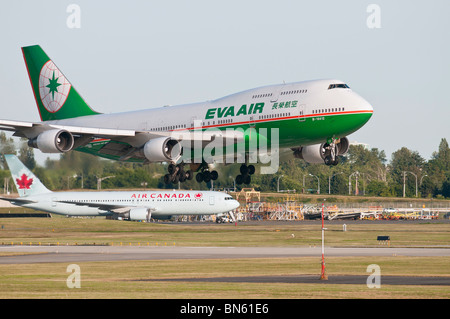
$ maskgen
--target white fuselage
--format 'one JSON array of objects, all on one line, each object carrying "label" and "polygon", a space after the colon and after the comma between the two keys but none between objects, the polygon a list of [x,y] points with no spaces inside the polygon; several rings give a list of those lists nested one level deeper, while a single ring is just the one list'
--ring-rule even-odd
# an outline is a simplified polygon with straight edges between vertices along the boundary
[{"label": "white fuselage", "polygon": [[[143,207],[151,210],[151,216],[155,218],[174,215],[208,215],[224,213],[234,210],[239,206],[239,203],[226,193],[211,191],[148,191],[113,191],[91,192],[54,192],[25,197],[21,197],[31,201],[36,201],[36,203],[20,204],[22,206],[52,213],[73,216],[101,216],[113,214],[113,211],[108,209],[108,207],[118,207],[115,209],[125,209]],[[90,205],[99,207],[90,207]],[[21,203],[14,203],[18,205]]]},{"label": "white fuselage", "polygon": [[[215,128],[221,129],[233,126],[243,126],[257,124],[263,125],[268,122],[319,117],[332,111],[333,116],[364,112],[372,113],[372,105],[350,89],[329,89],[330,83],[344,83],[338,80],[314,80],[293,83],[267,86],[248,90],[223,97],[215,100],[196,103],[163,107],[118,113],[93,115],[61,120],[48,121],[49,124],[116,129],[159,132],[165,132],[169,131]],[[288,103],[295,100],[295,108],[292,104],[287,108],[275,108],[273,104]],[[233,113],[229,110],[233,106]],[[324,139],[318,135],[317,139]],[[245,109],[240,109],[245,105]],[[339,132],[335,132],[338,137]]]}]

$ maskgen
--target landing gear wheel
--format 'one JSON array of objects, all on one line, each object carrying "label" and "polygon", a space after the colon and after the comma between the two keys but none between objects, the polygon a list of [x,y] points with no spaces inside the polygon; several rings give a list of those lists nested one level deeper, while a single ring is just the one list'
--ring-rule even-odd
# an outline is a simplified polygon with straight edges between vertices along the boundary
[{"label": "landing gear wheel", "polygon": [[186,172],[185,174],[184,170],[180,170],[178,175],[176,176],[179,176],[179,181],[183,183],[184,181],[185,183],[186,177]]},{"label": "landing gear wheel", "polygon": [[199,184],[200,183],[203,181],[203,175],[200,171],[196,176],[196,180]]},{"label": "landing gear wheel", "polygon": [[242,165],[241,165],[240,169],[240,173],[243,175],[247,175],[249,170],[247,166],[244,164]]},{"label": "landing gear wheel", "polygon": [[334,162],[331,156],[329,155],[325,157],[324,160],[325,165],[329,166],[332,165],[333,161]]},{"label": "landing gear wheel", "polygon": [[240,184],[244,183],[248,185],[251,181],[251,176],[249,175],[253,175],[255,172],[255,167],[252,165],[247,166],[246,164],[242,164],[240,167],[240,172],[241,174],[236,177],[236,183],[239,184]]},{"label": "landing gear wheel", "polygon": [[203,181],[207,183],[211,181],[212,178],[211,173],[212,172],[206,171],[204,172],[203,173]]},{"label": "landing gear wheel", "polygon": [[170,184],[172,179],[170,174],[166,174],[165,176],[164,174],[164,183],[166,184]]},{"label": "landing gear wheel", "polygon": [[218,172],[214,170],[215,171],[211,171],[210,176],[211,174],[211,179],[215,181],[216,180],[218,179]]},{"label": "landing gear wheel", "polygon": [[171,176],[176,170],[176,165],[171,163],[171,164],[168,165],[168,172]]},{"label": "landing gear wheel", "polygon": [[332,164],[333,165],[335,166],[338,165],[340,160],[339,161],[339,157],[336,157]]},{"label": "landing gear wheel", "polygon": [[186,180],[192,180],[194,175],[193,174],[191,170],[188,170],[186,173]]}]

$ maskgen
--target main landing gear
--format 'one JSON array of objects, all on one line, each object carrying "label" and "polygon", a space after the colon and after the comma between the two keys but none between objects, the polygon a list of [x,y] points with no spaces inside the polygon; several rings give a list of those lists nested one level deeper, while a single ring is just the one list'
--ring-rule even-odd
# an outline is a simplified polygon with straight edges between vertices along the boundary
[{"label": "main landing gear", "polygon": [[251,174],[252,176],[255,172],[255,167],[252,165],[250,165],[242,164],[240,168],[240,175],[237,175],[235,180],[238,185],[243,184],[241,183],[247,184],[247,185],[251,183]]},{"label": "main landing gear", "polygon": [[209,171],[209,169],[205,169],[196,174],[196,181],[199,183],[203,182],[207,183],[211,181],[212,180],[217,180],[218,176],[218,172],[214,170],[213,171]]},{"label": "main landing gear", "polygon": [[324,161],[325,165],[329,166],[333,165],[334,166],[338,164],[339,162],[338,152],[338,148],[337,144],[333,141],[334,142],[324,144],[324,146],[323,146],[325,151],[324,156]]},{"label": "main landing gear", "polygon": [[192,180],[193,176],[193,174],[191,170],[185,171],[184,168],[184,164],[180,164],[176,165],[172,163],[168,165],[168,172],[169,173],[164,176],[164,180],[165,184],[176,184],[179,182],[183,182],[187,180]]},{"label": "main landing gear", "polygon": [[[213,170],[210,170],[208,164],[204,163],[192,166],[192,163],[189,170],[185,171],[183,163],[177,165],[172,163],[168,167],[168,173],[164,176],[164,180],[165,184],[176,184],[179,182],[183,183],[187,180],[192,180],[194,175],[193,171],[198,171],[195,177],[196,181],[199,183],[205,182],[206,183],[217,180],[219,175],[217,171]],[[255,172],[255,167],[251,165],[242,164],[240,168],[240,174],[236,176],[235,180],[238,185],[251,183],[251,177]]]}]

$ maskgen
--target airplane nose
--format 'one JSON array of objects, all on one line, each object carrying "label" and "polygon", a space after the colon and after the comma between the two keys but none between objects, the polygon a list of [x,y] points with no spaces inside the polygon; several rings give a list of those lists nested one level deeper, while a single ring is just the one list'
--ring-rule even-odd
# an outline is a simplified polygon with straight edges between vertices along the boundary
[{"label": "airplane nose", "polygon": [[360,111],[365,111],[368,113],[373,113],[373,106],[365,99],[359,95],[353,92],[354,94],[354,102],[357,107]]},{"label": "airplane nose", "polygon": [[238,201],[235,200],[234,199],[232,204],[233,208],[232,207],[233,210],[238,208],[240,205]]}]

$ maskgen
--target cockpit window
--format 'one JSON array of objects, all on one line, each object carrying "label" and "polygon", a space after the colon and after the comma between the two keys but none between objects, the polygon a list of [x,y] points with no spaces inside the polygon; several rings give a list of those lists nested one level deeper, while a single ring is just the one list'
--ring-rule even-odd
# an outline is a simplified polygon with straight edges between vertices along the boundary
[{"label": "cockpit window", "polygon": [[231,197],[225,197],[225,200],[233,200],[233,197],[229,196]]},{"label": "cockpit window", "polygon": [[348,88],[350,87],[346,84],[330,84],[328,88],[330,91],[330,89],[341,88]]}]

